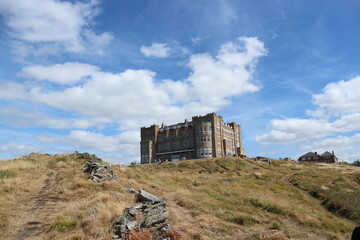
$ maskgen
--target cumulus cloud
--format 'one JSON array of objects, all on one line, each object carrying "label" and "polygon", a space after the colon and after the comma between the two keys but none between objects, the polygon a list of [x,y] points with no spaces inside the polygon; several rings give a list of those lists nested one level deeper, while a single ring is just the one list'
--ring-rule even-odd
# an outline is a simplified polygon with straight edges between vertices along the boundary
[{"label": "cumulus cloud", "polygon": [[342,80],[338,82],[328,84],[324,89],[323,93],[314,95],[313,100],[314,104],[318,106],[321,109],[325,109],[331,114],[340,114],[347,113],[360,112],[360,76],[358,76],[353,78],[348,81],[344,81]]},{"label": "cumulus cloud", "polygon": [[332,148],[343,149],[347,146],[355,146],[358,141],[359,133],[351,137],[341,136],[337,134],[352,133],[360,131],[360,78],[359,76],[347,81],[340,81],[336,83],[331,83],[326,86],[321,94],[314,94],[313,101],[317,108],[316,110],[308,110],[307,113],[314,118],[302,119],[298,118],[279,120],[272,120],[268,127],[269,132],[255,138],[259,143],[266,144],[282,144],[306,141],[318,139],[318,141],[302,146],[307,149],[321,149]]},{"label": "cumulus cloud", "polygon": [[312,144],[303,146],[304,149],[330,149],[328,148],[335,149],[347,150],[352,149],[357,149],[360,144],[360,134],[356,134],[352,136],[339,136],[328,138],[318,141],[313,142]]},{"label": "cumulus cloud", "polygon": [[240,38],[238,42],[230,42],[221,46],[218,54],[214,57],[208,54],[199,54],[191,56],[189,62],[190,74],[186,79],[176,81],[171,79],[161,80],[156,79],[156,73],[148,70],[127,70],[116,74],[100,71],[97,67],[85,64],[75,63],[68,63],[45,66],[39,65],[26,67],[20,72],[22,76],[38,80],[45,80],[61,84],[71,84],[86,79],[75,86],[69,86],[57,91],[34,87],[24,93],[24,98],[37,102],[43,103],[56,108],[66,110],[74,110],[82,114],[97,117],[103,117],[119,120],[125,126],[137,128],[140,124],[147,124],[159,121],[177,121],[185,117],[215,111],[231,102],[231,97],[260,90],[260,86],[252,81],[252,74],[258,58],[264,56],[267,52],[262,42],[255,38]]},{"label": "cumulus cloud", "polygon": [[292,119],[276,120],[271,121],[268,127],[269,133],[256,137],[257,141],[264,144],[281,144],[297,142],[307,140],[319,139],[325,137],[338,133],[350,132],[353,131],[360,130],[360,113],[355,113],[342,116],[336,120],[331,122],[325,119],[300,119],[296,118]]},{"label": "cumulus cloud", "polygon": [[73,84],[80,81],[85,79],[85,78],[90,76],[100,70],[96,67],[91,65],[74,62],[68,62],[63,64],[57,64],[49,66],[38,65],[34,65],[28,66],[23,68],[19,74],[21,76],[26,78],[30,78],[38,80],[44,80],[55,83],[67,85],[68,84]]},{"label": "cumulus cloud", "polygon": [[[108,44],[112,37],[111,33],[101,33],[99,36],[90,29],[90,25],[93,19],[99,12],[97,0],[93,0],[85,3],[80,1],[72,2],[68,1],[46,0],[28,0],[26,1],[18,0],[12,1],[0,1],[0,12],[9,31],[11,36],[19,41],[24,42],[23,47],[37,48],[35,43],[43,43],[42,49],[47,48],[45,52],[57,51],[61,49],[69,52],[80,53],[84,53],[89,46],[99,49]],[[29,54],[24,48],[21,54]]]},{"label": "cumulus cloud", "polygon": [[141,46],[140,50],[146,57],[150,57],[165,58],[169,56],[171,49],[171,48],[166,45],[168,44],[162,43],[154,43],[150,46]]},{"label": "cumulus cloud", "polygon": [[[94,152],[100,152],[101,155],[108,156],[112,155],[117,154],[117,157],[112,159],[115,162],[129,163],[133,161],[138,160],[139,148],[139,138],[140,134],[139,131],[126,131],[116,135],[112,135],[108,136],[100,133],[88,131],[80,130],[73,130],[66,136],[58,136],[45,134],[36,136],[38,140],[44,144],[59,144],[67,146],[71,146],[72,150],[86,151],[90,149]],[[120,153],[127,153],[125,154],[119,154]]]},{"label": "cumulus cloud", "polygon": [[263,144],[274,144],[289,143],[306,140],[317,138],[322,138],[333,132],[332,125],[322,120],[310,119],[286,119],[284,120],[272,120],[268,127],[269,133],[265,134],[261,136],[256,136],[257,141]]},{"label": "cumulus cloud", "polygon": [[[102,154],[115,155],[121,153],[121,161],[125,162],[137,160],[139,152],[138,144],[140,136],[138,130],[140,126],[164,122],[172,123],[194,115],[203,114],[216,111],[231,102],[231,97],[253,92],[259,90],[260,86],[251,78],[259,56],[264,56],[267,52],[262,42],[255,38],[241,38],[236,42],[229,42],[223,45],[215,56],[208,54],[199,54],[190,56],[188,64],[189,68],[189,76],[182,80],[165,79],[157,79],[155,72],[143,69],[137,70],[130,69],[117,73],[104,72],[96,66],[74,62],[51,65],[31,65],[23,68],[19,73],[24,79],[24,84],[9,82],[1,82],[0,99],[19,99],[43,104],[58,109],[74,112],[78,115],[84,116],[80,119],[58,118],[35,112],[31,113],[4,107],[0,112],[2,120],[17,126],[26,127],[36,126],[57,129],[74,129],[66,136],[41,135],[36,138],[44,145],[64,151],[94,151]],[[109,123],[119,123],[121,134],[108,136],[88,129],[96,127],[100,128]],[[54,86],[50,84],[40,84],[39,81],[46,81],[62,86]]]}]

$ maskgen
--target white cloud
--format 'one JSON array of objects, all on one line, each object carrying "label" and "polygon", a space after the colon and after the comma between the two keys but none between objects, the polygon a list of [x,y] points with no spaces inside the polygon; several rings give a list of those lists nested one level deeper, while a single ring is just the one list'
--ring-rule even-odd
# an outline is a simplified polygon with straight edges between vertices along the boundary
[{"label": "white cloud", "polygon": [[[340,81],[336,83],[331,83],[326,86],[321,94],[313,95],[313,102],[318,108],[315,110],[306,110],[307,114],[314,118],[304,119],[298,119],[272,120],[268,127],[269,132],[261,136],[257,136],[256,139],[259,143],[266,144],[284,144],[298,142],[303,143],[302,148],[313,151],[315,150],[320,151],[337,150],[341,159],[347,161],[354,161],[353,157],[360,156],[358,149],[360,142],[360,93],[360,75],[348,81]],[[347,133],[353,136],[344,136],[338,135]]]},{"label": "white cloud", "polygon": [[[28,79],[22,84],[5,81],[0,89],[0,99],[18,99],[40,103],[59,109],[67,111],[73,111],[85,117],[81,119],[61,119],[37,112],[24,112],[8,108],[3,109],[0,113],[2,120],[17,126],[26,127],[36,126],[57,129],[74,129],[65,137],[42,135],[36,137],[41,143],[54,151],[86,151],[97,152],[108,156],[120,153],[119,161],[128,162],[138,160],[140,135],[138,131],[139,127],[151,124],[173,123],[192,116],[216,111],[231,102],[231,97],[256,91],[261,87],[252,81],[252,74],[258,58],[266,54],[266,50],[263,44],[255,38],[240,38],[240,42],[234,43],[229,42],[221,46],[217,55],[201,54],[191,56],[189,60],[190,75],[183,80],[175,81],[170,79],[158,80],[154,72],[147,70],[128,70],[118,73],[103,72],[95,66],[73,62],[48,66],[40,65],[25,66],[19,74]],[[120,128],[123,132],[117,135],[107,136],[97,132],[78,130],[96,127],[100,128],[110,122],[115,123],[120,123]],[[55,88],[46,84],[39,84],[39,80],[62,84]]]},{"label": "white cloud", "polygon": [[41,142],[45,144],[59,144],[65,146],[71,146],[72,150],[77,150],[81,152],[86,151],[90,149],[94,152],[101,152],[103,156],[116,153],[127,153],[122,155],[118,156],[117,162],[128,163],[132,161],[138,160],[139,151],[139,139],[140,135],[139,131],[126,131],[116,135],[107,136],[100,133],[93,132],[80,130],[72,130],[69,135],[62,137],[47,135],[40,135],[36,138]]},{"label": "white cloud", "polygon": [[[298,119],[272,120],[268,127],[269,133],[256,137],[257,141],[264,144],[272,144],[298,142],[306,140],[318,139],[335,134],[360,130],[360,75],[348,81],[340,81],[336,83],[331,83],[325,86],[323,93],[313,95],[313,103],[319,107],[315,110],[306,110],[307,114],[318,119]],[[332,122],[327,119],[331,117],[337,118]]]},{"label": "white cloud", "polygon": [[237,16],[235,12],[232,7],[227,0],[219,0],[220,7],[219,8],[220,17],[221,21],[225,24],[228,24],[232,22],[232,21],[237,19]]},{"label": "white cloud", "polygon": [[324,119],[297,119],[299,118],[280,120],[272,120],[269,125],[269,133],[256,137],[257,141],[264,144],[283,144],[297,142],[307,140],[318,139],[332,135],[332,134],[348,132],[360,130],[360,113],[355,113],[342,116],[334,121],[330,122]]},{"label": "white cloud", "polygon": [[154,43],[150,46],[141,46],[140,50],[146,57],[150,57],[165,58],[169,56],[171,49],[171,48],[166,45],[168,44],[162,43]]},{"label": "white cloud", "polygon": [[308,149],[330,149],[328,148],[335,149],[333,148],[345,150],[353,149],[357,149],[360,145],[360,134],[356,134],[352,136],[339,136],[328,138],[318,141],[315,142],[309,145],[303,146],[303,148]]},{"label": "white cloud", "polygon": [[360,76],[358,76],[353,78],[348,81],[340,81],[335,83],[331,83],[327,85],[324,89],[323,93],[314,95],[313,100],[314,104],[318,106],[322,109],[326,109],[330,114],[340,114],[347,113],[360,112]]},{"label": "white cloud", "polygon": [[[254,38],[241,38],[239,43],[227,43],[221,46],[216,58],[206,54],[194,55],[190,57],[189,65],[191,72],[188,78],[181,81],[155,79],[155,73],[148,70],[127,70],[118,74],[102,72],[96,67],[90,65],[77,63],[68,63],[49,66],[30,66],[23,69],[21,75],[41,80],[45,80],[65,84],[73,83],[90,76],[76,86],[69,86],[59,90],[51,90],[34,87],[22,93],[21,98],[46,104],[59,109],[68,110],[74,110],[82,114],[97,117],[104,117],[121,122],[124,126],[137,128],[141,125],[163,121],[178,121],[190,116],[216,111],[230,102],[232,97],[256,91],[261,87],[252,81],[252,74],[258,58],[266,54],[266,50],[262,42]],[[4,98],[17,97],[4,91]],[[15,87],[10,86],[13,92]]]},{"label": "white cloud", "polygon": [[198,44],[204,39],[200,37],[194,37],[190,39],[192,40],[191,41],[195,44]]},{"label": "white cloud", "polygon": [[74,62],[68,62],[63,64],[57,64],[50,66],[34,65],[28,66],[23,68],[19,74],[20,76],[34,79],[39,80],[45,80],[50,82],[54,82],[54,83],[67,85],[68,84],[73,84],[80,81],[85,79],[87,77],[91,76],[99,70],[97,67],[91,65]]},{"label": "white cloud", "polygon": [[360,152],[358,151],[360,143],[360,134],[358,133],[351,136],[338,136],[327,138],[302,146],[302,149],[305,149],[313,151],[315,149],[320,152],[328,151],[331,150],[335,150],[335,155],[342,161],[352,162],[360,158]]},{"label": "white cloud", "polygon": [[[25,1],[20,0],[0,1],[0,13],[4,18],[5,23],[12,37],[26,43],[22,47],[37,48],[36,43],[43,43],[43,52],[51,52],[60,50],[58,43],[62,49],[69,52],[84,53],[89,45],[94,46],[98,49],[103,48],[104,45],[108,44],[112,37],[110,33],[103,33],[99,35],[95,34],[90,28],[90,24],[95,16],[99,13],[98,4],[98,0],[93,0],[86,3],[81,2],[77,2],[50,0],[29,0]],[[30,52],[23,49],[21,53],[25,53],[30,54]],[[48,48],[51,47],[45,51],[44,48]]]},{"label": "white cloud", "polygon": [[12,142],[8,143],[6,143],[0,144],[0,152],[7,153],[16,153],[16,155],[26,154],[32,152],[37,152],[39,149],[37,147],[27,144]]},{"label": "white cloud", "polygon": [[272,120],[269,125],[269,133],[256,137],[256,141],[257,141],[263,144],[274,144],[289,143],[306,140],[324,137],[333,132],[334,130],[330,124],[322,120],[308,119],[286,119],[284,120]]},{"label": "white cloud", "polygon": [[26,96],[27,92],[25,91],[27,90],[25,86],[23,84],[15,83],[17,82],[5,81],[0,81],[0,100],[1,98],[6,99],[17,99],[15,98],[21,99]]},{"label": "white cloud", "polygon": [[0,111],[1,120],[11,126],[20,127],[45,127],[53,129],[85,129],[93,127],[103,128],[107,124],[111,122],[109,119],[105,118],[76,119],[68,118],[54,118],[47,115],[43,113],[37,112],[27,112],[23,110],[19,110],[12,108],[2,108]]}]

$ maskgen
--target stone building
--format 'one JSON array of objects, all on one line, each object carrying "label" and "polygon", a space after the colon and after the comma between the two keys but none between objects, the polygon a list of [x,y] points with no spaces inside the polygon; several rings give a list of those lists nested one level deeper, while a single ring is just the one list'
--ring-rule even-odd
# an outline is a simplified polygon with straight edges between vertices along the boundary
[{"label": "stone building", "polygon": [[225,123],[222,117],[212,113],[202,116],[196,116],[192,117],[192,121],[185,120],[184,122],[167,126],[163,123],[161,126],[155,125],[141,128],[141,136],[140,149],[141,163],[152,163],[160,161],[175,161],[189,159],[243,155],[244,151],[242,145],[241,126],[233,122],[229,123]]}]

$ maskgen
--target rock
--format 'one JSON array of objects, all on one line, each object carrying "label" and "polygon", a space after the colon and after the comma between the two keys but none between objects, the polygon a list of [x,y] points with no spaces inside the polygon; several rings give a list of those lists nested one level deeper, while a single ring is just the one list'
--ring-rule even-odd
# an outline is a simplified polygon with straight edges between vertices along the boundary
[{"label": "rock", "polygon": [[133,221],[129,222],[126,226],[126,229],[130,231],[139,229],[140,225],[137,221]]},{"label": "rock", "polygon": [[152,206],[147,209],[145,209],[146,217],[144,222],[143,225],[147,228],[155,226],[157,224],[161,223],[165,223],[167,219],[168,215],[167,211],[166,210],[162,205],[157,204]]},{"label": "rock", "polygon": [[[126,233],[130,231],[140,231],[144,229],[148,229],[153,232],[161,234],[165,231],[170,230],[170,226],[167,221],[168,213],[166,209],[166,202],[140,189],[139,194],[141,193],[146,195],[146,201],[139,202],[128,207],[124,209],[124,214],[117,219],[114,224],[113,227],[114,234],[120,239],[125,238]],[[144,200],[141,197],[140,200]],[[156,200],[156,204],[154,200]],[[151,199],[151,201],[148,200]]]},{"label": "rock", "polygon": [[92,158],[85,163],[84,168],[84,172],[90,174],[90,180],[97,182],[103,182],[103,181],[116,178],[116,177],[113,173],[112,169],[104,162],[101,159],[97,158]]},{"label": "rock", "polygon": [[145,191],[144,190],[140,189],[138,194],[137,196],[137,200],[140,202],[148,202],[157,203],[164,202],[164,201]]},{"label": "rock", "polygon": [[128,192],[134,194],[138,194],[138,190],[137,192],[134,188],[125,188]]}]

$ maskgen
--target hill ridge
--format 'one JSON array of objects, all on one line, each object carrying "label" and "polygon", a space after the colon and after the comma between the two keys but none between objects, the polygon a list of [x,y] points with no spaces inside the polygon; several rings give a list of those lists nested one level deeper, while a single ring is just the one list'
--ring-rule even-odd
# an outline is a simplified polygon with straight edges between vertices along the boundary
[{"label": "hill ridge", "polygon": [[111,165],[117,180],[96,183],[88,180],[89,175],[83,172],[83,167],[87,158],[80,158],[77,154],[57,155],[38,154],[25,156],[14,160],[0,162],[0,177],[0,188],[1,197],[0,202],[0,239],[112,239],[112,226],[117,218],[122,214],[125,207],[132,205],[136,200],[125,188],[143,189],[167,201],[167,209],[169,213],[169,222],[184,239],[349,239],[353,228],[360,223],[359,197],[360,168],[347,165],[310,165],[274,160],[271,166],[264,162],[238,158],[203,159],[167,163],[129,166]]}]

